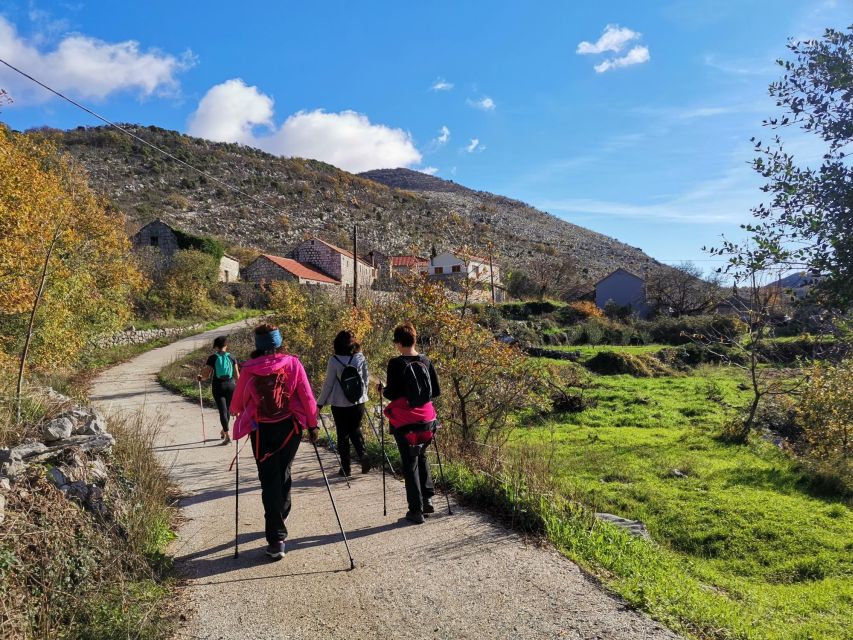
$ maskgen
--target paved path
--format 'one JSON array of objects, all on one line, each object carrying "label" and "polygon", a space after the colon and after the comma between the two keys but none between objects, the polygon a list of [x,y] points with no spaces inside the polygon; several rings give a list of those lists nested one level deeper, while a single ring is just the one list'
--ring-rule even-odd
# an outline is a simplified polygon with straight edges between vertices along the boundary
[{"label": "paved path", "polygon": [[[248,446],[240,458],[240,558],[233,558],[234,526],[234,473],[226,471],[235,448],[217,446],[218,421],[214,410],[205,411],[209,443],[202,444],[199,407],[161,388],[155,374],[167,363],[232,328],[226,326],[147,353],[103,373],[94,383],[92,398],[104,411],[143,411],[161,424],[157,451],[186,497],[182,502],[184,521],[173,549],[179,570],[187,577],[188,620],[179,634],[179,638],[230,639],[390,639],[455,638],[676,639],[675,635],[606,594],[575,565],[552,550],[532,545],[480,513],[456,506],[453,516],[438,514],[419,527],[404,523],[405,501],[402,484],[388,478],[388,518],[382,515],[381,473],[355,477],[349,490],[339,477],[331,482],[356,562],[356,570],[348,571],[349,564],[314,453],[306,441],[302,444],[294,464],[294,508],[288,523],[290,532],[285,559],[269,563],[263,555],[262,510],[254,463]],[[334,470],[332,454],[323,452],[325,466]]]}]

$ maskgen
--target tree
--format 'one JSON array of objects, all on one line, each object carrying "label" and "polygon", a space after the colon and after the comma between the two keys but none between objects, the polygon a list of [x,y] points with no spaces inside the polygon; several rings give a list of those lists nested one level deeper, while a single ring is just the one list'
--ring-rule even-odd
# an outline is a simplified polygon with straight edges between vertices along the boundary
[{"label": "tree", "polygon": [[511,274],[508,285],[511,295],[520,298],[534,297],[540,301],[549,298],[564,299],[570,297],[579,290],[582,283],[582,273],[577,260],[567,255],[549,255],[545,253],[539,253],[532,257],[526,264],[524,269],[515,271]]},{"label": "tree", "polygon": [[702,270],[689,261],[676,266],[658,268],[649,274],[646,284],[647,301],[659,312],[669,313],[677,317],[707,312],[722,298],[721,277],[715,273],[705,279]]},{"label": "tree", "polygon": [[130,297],[144,284],[141,275],[127,260],[131,244],[124,233],[124,217],[113,211],[89,189],[86,175],[68,156],[59,154],[53,146],[37,136],[15,134],[0,126],[0,284],[4,292],[0,299],[0,348],[8,359],[15,354],[18,360],[18,397],[28,365],[56,368],[73,360],[92,337],[118,328],[130,314]]},{"label": "tree", "polygon": [[728,270],[736,275],[779,265],[816,271],[824,276],[815,292],[822,301],[836,308],[847,309],[853,302],[853,166],[845,155],[853,134],[853,30],[853,26],[843,31],[827,29],[821,39],[789,42],[788,47],[795,59],[777,61],[784,70],[784,76],[768,88],[783,113],[765,121],[765,125],[776,130],[797,127],[820,138],[826,147],[822,160],[817,168],[799,165],[793,154],[786,150],[778,134],[768,145],[753,139],[757,156],[753,162],[754,169],[767,180],[762,190],[770,196],[769,201],[752,209],[755,222],[742,226],[752,237],[747,246],[727,241],[711,252],[729,257]]}]

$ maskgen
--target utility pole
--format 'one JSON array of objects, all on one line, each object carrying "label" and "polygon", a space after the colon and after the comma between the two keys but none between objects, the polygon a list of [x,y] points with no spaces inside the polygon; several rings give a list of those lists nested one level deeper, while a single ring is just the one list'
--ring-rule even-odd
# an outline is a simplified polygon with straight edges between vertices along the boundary
[{"label": "utility pole", "polygon": [[358,237],[357,224],[353,224],[353,296],[352,301],[353,307],[358,307]]},{"label": "utility pole", "polygon": [[493,306],[495,303],[495,284],[494,280],[493,257],[493,242],[489,240],[489,265],[490,269],[491,289],[491,300]]}]

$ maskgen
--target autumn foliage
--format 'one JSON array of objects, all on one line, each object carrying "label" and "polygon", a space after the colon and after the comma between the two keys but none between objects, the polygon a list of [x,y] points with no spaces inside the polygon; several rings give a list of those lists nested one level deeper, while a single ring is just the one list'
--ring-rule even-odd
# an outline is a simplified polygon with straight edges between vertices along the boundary
[{"label": "autumn foliage", "polygon": [[128,258],[130,251],[129,241],[124,232],[124,218],[112,210],[89,189],[86,174],[68,156],[60,155],[52,145],[36,136],[14,134],[0,125],[0,284],[4,293],[0,298],[0,353],[6,365],[19,359],[32,320],[32,334],[28,360],[31,365],[43,368],[60,366],[73,361],[92,337],[117,329],[130,316],[130,297],[143,286],[143,278]]}]

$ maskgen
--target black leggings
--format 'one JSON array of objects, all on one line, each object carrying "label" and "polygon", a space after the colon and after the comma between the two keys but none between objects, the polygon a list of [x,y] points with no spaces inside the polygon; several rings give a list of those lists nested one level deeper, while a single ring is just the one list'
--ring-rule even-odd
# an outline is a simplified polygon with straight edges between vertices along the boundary
[{"label": "black leggings", "polygon": [[212,394],[219,413],[220,422],[223,430],[228,432],[229,428],[229,408],[236,385],[233,379],[221,381],[213,378],[212,385]]},{"label": "black leggings", "polygon": [[350,443],[354,447],[360,460],[364,457],[365,449],[364,439],[361,430],[361,425],[365,411],[365,404],[359,404],[347,407],[332,406],[331,410],[335,421],[339,453],[344,472],[348,475],[351,469],[351,456]]},{"label": "black leggings", "polygon": [[429,444],[411,445],[407,442],[404,435],[394,435],[399,451],[409,510],[413,512],[422,512],[424,502],[434,497],[434,487],[429,463],[426,455]]},{"label": "black leggings", "polygon": [[291,489],[292,485],[291,468],[301,440],[299,429],[293,423],[291,419],[276,423],[260,423],[257,431],[249,434],[251,444],[257,463],[259,479],[261,484],[261,494],[265,515],[265,534],[267,542],[271,544],[282,541],[288,536],[285,522],[291,510]]}]

